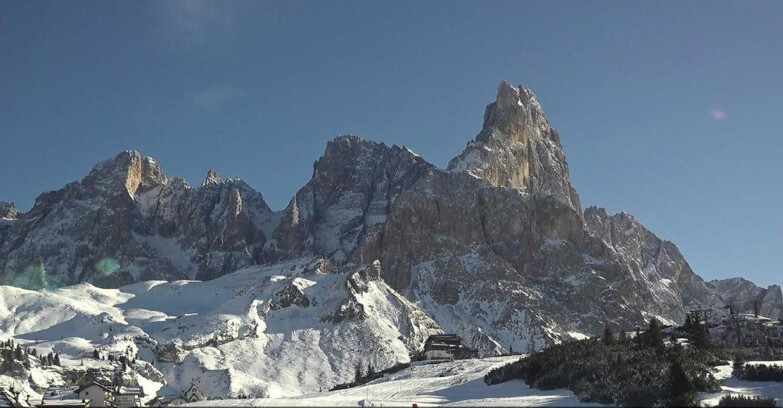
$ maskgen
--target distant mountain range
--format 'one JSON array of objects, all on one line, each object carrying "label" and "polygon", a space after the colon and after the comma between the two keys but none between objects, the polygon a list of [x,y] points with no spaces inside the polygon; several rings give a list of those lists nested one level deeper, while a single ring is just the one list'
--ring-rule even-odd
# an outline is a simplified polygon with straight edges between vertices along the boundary
[{"label": "distant mountain range", "polygon": [[[314,163],[312,179],[297,192],[283,211],[271,211],[261,194],[239,179],[223,179],[212,170],[197,188],[180,178],[166,176],[158,161],[129,150],[95,166],[86,177],[59,190],[41,194],[30,211],[21,214],[12,203],[0,203],[0,283],[30,289],[50,289],[85,283],[108,289],[151,280],[212,280],[239,270],[278,269],[304,259],[318,264],[325,275],[381,270],[383,296],[419,319],[417,324],[393,328],[407,339],[402,343],[411,350],[420,346],[422,326],[458,334],[484,355],[538,349],[553,342],[596,335],[607,325],[628,331],[655,316],[664,322],[682,322],[689,308],[733,306],[737,311],[750,311],[757,300],[762,313],[774,318],[783,317],[783,299],[779,285],[761,288],[741,278],[707,282],[693,271],[674,243],[662,240],[628,213],[609,215],[602,207],[583,210],[571,180],[559,133],[551,126],[537,98],[529,89],[501,82],[496,99],[486,107],[481,133],[442,170],[405,147],[389,146],[353,136],[341,136],[328,143],[323,156]],[[291,283],[282,307],[317,311],[299,324],[311,328],[328,323],[313,285]],[[369,338],[357,338],[357,347],[367,350],[371,361],[385,361]],[[365,311],[342,310],[343,318],[378,323]],[[351,365],[330,364],[336,382],[350,377]],[[175,337],[159,338],[143,329],[139,336],[174,343]],[[327,361],[347,358],[326,348]],[[233,302],[219,290],[213,302]],[[241,303],[253,314],[259,306]],[[404,353],[396,353],[395,360],[406,360]]]}]

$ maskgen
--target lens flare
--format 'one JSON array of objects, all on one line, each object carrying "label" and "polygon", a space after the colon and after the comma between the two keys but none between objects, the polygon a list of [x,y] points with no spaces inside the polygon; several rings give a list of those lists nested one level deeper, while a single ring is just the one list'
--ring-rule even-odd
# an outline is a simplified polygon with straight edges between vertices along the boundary
[{"label": "lens flare", "polygon": [[47,276],[45,264],[42,262],[38,262],[37,264],[29,265],[26,267],[19,273],[12,277],[11,282],[10,280],[11,285],[27,289],[34,290],[48,289],[49,286],[47,280]]},{"label": "lens flare", "polygon": [[723,109],[713,109],[711,112],[711,117],[715,120],[720,121],[725,120],[727,116],[727,112]]},{"label": "lens flare", "polygon": [[119,263],[116,259],[109,257],[101,259],[96,265],[96,269],[104,275],[110,275],[115,273],[120,267]]}]

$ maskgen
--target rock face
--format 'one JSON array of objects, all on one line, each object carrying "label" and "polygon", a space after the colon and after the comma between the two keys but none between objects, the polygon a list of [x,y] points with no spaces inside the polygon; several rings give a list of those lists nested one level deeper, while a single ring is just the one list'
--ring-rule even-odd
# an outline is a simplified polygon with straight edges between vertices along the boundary
[{"label": "rock face", "polygon": [[717,291],[721,298],[727,305],[731,305],[736,313],[754,313],[754,300],[757,304],[759,314],[763,316],[775,319],[779,319],[783,318],[783,294],[779,285],[771,285],[766,288],[760,287],[749,281],[743,278],[729,278],[731,279],[713,280],[709,282]]},{"label": "rock face", "polygon": [[63,189],[40,195],[30,211],[21,215],[7,228],[0,243],[0,275],[3,283],[29,288],[54,287],[87,281],[102,286],[114,287],[140,280],[157,279],[212,278],[255,263],[255,249],[263,246],[265,239],[262,229],[271,212],[261,196],[240,180],[222,180],[209,177],[202,187],[195,189],[179,178],[168,179],[157,162],[134,151],[127,151],[95,166],[83,180],[69,184]]},{"label": "rock face", "polygon": [[[328,143],[324,155],[315,163],[312,179],[295,195],[282,215],[282,220],[274,233],[274,241],[270,243],[270,247],[288,254],[310,253],[327,256],[337,263],[352,261],[365,264],[364,253],[369,252],[375,255],[386,220],[400,194],[411,187],[433,166],[406,148],[367,141],[355,136],[341,136]],[[367,263],[374,261],[377,257],[365,259]]]},{"label": "rock face", "polygon": [[497,100],[487,106],[482,130],[474,141],[470,142],[463,153],[449,162],[448,170],[455,172],[467,171],[470,175],[489,180],[494,186],[513,187],[531,194],[549,195],[581,213],[581,208],[576,190],[570,185],[568,166],[560,141],[559,134],[550,124],[539,102],[531,90],[523,87],[515,87],[504,80],[499,86]]},{"label": "rock face", "polygon": [[721,307],[722,302],[712,286],[695,274],[677,247],[671,242],[660,239],[632,216],[624,212],[609,217],[604,208],[588,207],[584,213],[586,229],[593,236],[600,239],[629,267],[634,279],[638,280],[651,289],[660,304],[672,306],[674,309],[667,311],[670,316],[676,316],[676,320],[681,320],[685,317],[679,314],[678,310],[709,306]]},{"label": "rock face", "polygon": [[[552,342],[600,333],[607,324],[627,331],[655,317],[668,322],[681,321],[690,307],[721,306],[730,298],[695,274],[674,244],[660,239],[627,213],[610,216],[603,210],[591,206],[583,214],[577,192],[570,183],[568,166],[558,133],[551,125],[531,90],[502,82],[495,101],[486,107],[483,129],[445,169],[435,167],[405,147],[391,146],[343,135],[328,143],[323,156],[314,165],[312,178],[281,212],[272,212],[259,194],[241,180],[223,179],[212,170],[198,189],[179,178],[167,178],[155,160],[127,151],[97,166],[84,180],[40,196],[32,210],[0,223],[0,280],[27,288],[84,282],[113,287],[140,280],[193,278],[212,279],[254,264],[274,265],[303,257],[319,259],[311,268],[314,275],[329,275],[333,269],[358,268],[372,281],[380,279],[413,301],[446,331],[457,333],[484,354],[537,349]],[[269,307],[307,307],[311,303],[302,287],[292,283],[273,299]],[[341,321],[361,314],[360,306],[350,305],[325,317],[324,323]],[[750,289],[737,291],[738,300],[761,295]],[[768,299],[780,298],[778,289],[766,291]],[[354,290],[360,290],[362,279],[351,279]]]}]

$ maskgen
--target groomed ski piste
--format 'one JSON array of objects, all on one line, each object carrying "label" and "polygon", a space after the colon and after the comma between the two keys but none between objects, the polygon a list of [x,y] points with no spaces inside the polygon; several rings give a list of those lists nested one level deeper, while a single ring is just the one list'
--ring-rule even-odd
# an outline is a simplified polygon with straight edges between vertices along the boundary
[{"label": "groomed ski piste", "polygon": [[[386,407],[410,407],[414,404],[420,407],[437,406],[599,406],[601,405],[580,403],[574,394],[567,390],[542,391],[530,388],[521,381],[510,381],[505,383],[489,386],[484,383],[483,377],[491,369],[518,360],[521,356],[508,356],[479,359],[460,360],[436,363],[416,362],[411,367],[379,379],[365,385],[337,391],[325,392],[292,398],[274,398],[219,401],[221,406],[303,406]],[[215,401],[198,402],[187,406],[215,406]]]},{"label": "groomed ski piste", "polygon": [[[483,376],[492,369],[517,360],[521,356],[507,356],[436,363],[415,363],[410,367],[362,386],[336,391],[330,391],[290,398],[275,398],[228,400],[218,401],[221,406],[303,407],[308,406],[373,407],[411,407],[414,403],[419,407],[442,406],[604,406],[596,403],[582,403],[570,390],[562,389],[544,391],[531,388],[518,379],[495,385],[485,385]],[[771,396],[783,402],[783,383],[743,381],[731,378],[732,368],[730,361],[725,365],[716,367],[714,375],[722,384],[722,391],[715,393],[702,393],[699,398],[704,406],[716,406],[724,395]],[[752,361],[747,364],[768,364],[783,365],[783,361]],[[215,406],[215,400],[190,404],[186,406]]]}]

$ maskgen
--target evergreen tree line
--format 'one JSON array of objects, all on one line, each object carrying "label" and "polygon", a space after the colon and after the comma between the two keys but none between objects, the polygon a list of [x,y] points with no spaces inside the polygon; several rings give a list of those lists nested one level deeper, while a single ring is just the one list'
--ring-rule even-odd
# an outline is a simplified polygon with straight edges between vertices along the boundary
[{"label": "evergreen tree line", "polygon": [[783,367],[771,365],[759,364],[747,364],[741,367],[738,373],[736,363],[735,366],[735,376],[741,379],[749,381],[766,381],[783,382]]},{"label": "evergreen tree line", "polygon": [[725,395],[719,402],[718,407],[767,407],[772,408],[777,407],[775,397],[755,396],[733,395]]},{"label": "evergreen tree line", "polygon": [[490,371],[484,379],[487,384],[496,384],[515,379],[521,379],[531,387],[544,390],[567,388],[574,392],[580,401],[629,406],[698,406],[697,392],[719,390],[719,386],[711,373],[711,367],[717,360],[710,350],[696,347],[686,349],[674,343],[669,348],[664,343],[662,329],[658,321],[652,318],[646,331],[640,332],[632,339],[622,333],[616,338],[608,326],[604,331],[602,338],[568,342],[547,348],[518,361]]},{"label": "evergreen tree line", "polygon": [[59,354],[50,352],[49,354],[39,356],[38,351],[34,348],[22,348],[20,344],[15,344],[11,339],[6,341],[0,342],[0,347],[2,347],[0,354],[4,364],[12,362],[18,362],[24,364],[25,366],[29,366],[30,356],[37,357],[43,366],[61,366],[60,361]]}]

